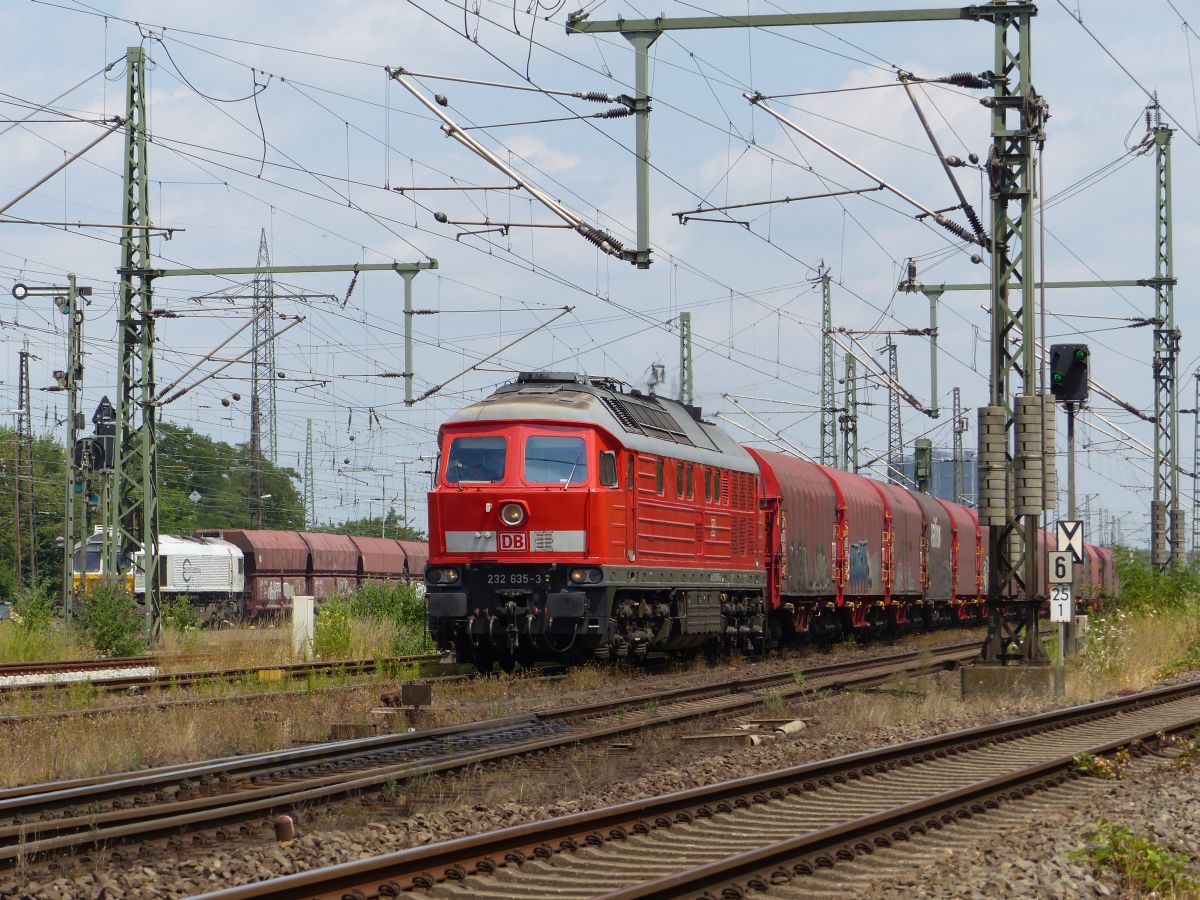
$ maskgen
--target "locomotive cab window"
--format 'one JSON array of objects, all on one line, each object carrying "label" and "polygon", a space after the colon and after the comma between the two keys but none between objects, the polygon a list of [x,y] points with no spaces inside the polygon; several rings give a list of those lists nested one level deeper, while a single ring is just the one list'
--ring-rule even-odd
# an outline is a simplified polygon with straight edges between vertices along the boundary
[{"label": "locomotive cab window", "polygon": [[633,491],[635,484],[635,458],[632,453],[627,456],[627,484],[626,486],[628,491]]},{"label": "locomotive cab window", "polygon": [[599,478],[601,486],[614,488],[618,486],[618,479],[616,459],[616,453],[613,451],[604,451],[599,454]]},{"label": "locomotive cab window", "polygon": [[689,501],[693,498],[693,467],[690,463],[686,468],[686,496]]},{"label": "locomotive cab window", "polygon": [[712,470],[705,468],[704,472],[705,492],[705,501],[711,501],[712,497]]},{"label": "locomotive cab window", "polygon": [[656,480],[656,485],[655,489],[658,494],[663,494],[664,490],[664,464],[662,459],[658,458],[656,461],[656,472],[655,476]]},{"label": "locomotive cab window", "polygon": [[450,483],[497,483],[504,479],[508,441],[503,436],[482,436],[470,437],[456,437],[450,445],[445,475],[446,481]]},{"label": "locomotive cab window", "polygon": [[713,501],[719,503],[721,499],[721,489],[722,473],[718,470],[713,471]]},{"label": "locomotive cab window", "polygon": [[587,467],[585,441],[580,437],[531,436],[526,440],[524,477],[527,482],[542,484],[578,484],[587,481]]},{"label": "locomotive cab window", "polygon": [[676,487],[676,498],[681,500],[684,496],[684,466],[680,463],[675,463]]}]

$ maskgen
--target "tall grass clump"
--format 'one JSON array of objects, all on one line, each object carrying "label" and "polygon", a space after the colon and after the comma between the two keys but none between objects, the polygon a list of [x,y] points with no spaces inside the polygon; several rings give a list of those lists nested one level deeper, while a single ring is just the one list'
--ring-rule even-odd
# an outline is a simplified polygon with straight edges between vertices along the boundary
[{"label": "tall grass clump", "polygon": [[406,655],[418,653],[430,646],[426,626],[426,604],[415,588],[405,584],[391,584],[380,581],[367,581],[352,598],[351,602],[355,615],[381,626],[391,626],[391,640],[387,652],[394,655]]},{"label": "tall grass clump", "polygon": [[347,659],[353,655],[353,625],[354,613],[351,601],[340,597],[334,597],[323,601],[318,608],[314,625],[313,652],[318,658],[326,660]]},{"label": "tall grass clump", "polygon": [[100,653],[118,657],[133,656],[143,653],[145,649],[143,630],[144,622],[133,597],[126,593],[117,582],[105,579],[82,600],[75,619],[76,626],[89,643]]},{"label": "tall grass clump", "polygon": [[1117,547],[1114,552],[1119,583],[1119,597],[1107,599],[1100,612],[1090,617],[1085,654],[1079,668],[1086,677],[1086,699],[1114,690],[1142,688],[1170,674],[1194,667],[1200,662],[1200,570],[1195,565],[1158,572],[1150,565],[1145,551]]},{"label": "tall grass clump", "polygon": [[45,583],[16,587],[11,598],[12,617],[10,621],[0,623],[0,660],[24,662],[66,658],[77,655],[82,651],[55,620],[53,601]]}]

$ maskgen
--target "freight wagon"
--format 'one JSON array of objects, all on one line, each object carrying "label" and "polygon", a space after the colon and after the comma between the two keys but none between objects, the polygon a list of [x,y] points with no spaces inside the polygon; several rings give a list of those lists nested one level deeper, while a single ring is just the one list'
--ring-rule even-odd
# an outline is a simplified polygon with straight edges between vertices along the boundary
[{"label": "freight wagon", "polygon": [[[875,635],[981,619],[986,613],[987,532],[972,509],[778,452],[743,447],[690,406],[630,389],[612,379],[565,373],[522,373],[516,380],[453,415],[440,430],[436,483],[429,496],[430,563],[426,569],[430,627],[438,646],[485,670],[549,659],[570,660],[642,657],[652,650],[686,653],[724,649],[760,650],[769,643]],[[1116,589],[1110,552],[1090,547],[1081,595],[1089,603]],[[1044,564],[1034,594],[1046,595]]]},{"label": "freight wagon", "polygon": [[[160,535],[158,560],[160,589],[164,597],[187,596],[206,625],[273,615],[289,610],[293,596],[310,595],[320,599],[351,594],[367,581],[420,582],[428,556],[427,544],[420,542],[308,532],[236,529],[199,529],[191,536]],[[102,578],[101,535],[96,533],[76,554],[76,591]],[[146,592],[141,550],[135,553],[125,588],[139,597]]]}]

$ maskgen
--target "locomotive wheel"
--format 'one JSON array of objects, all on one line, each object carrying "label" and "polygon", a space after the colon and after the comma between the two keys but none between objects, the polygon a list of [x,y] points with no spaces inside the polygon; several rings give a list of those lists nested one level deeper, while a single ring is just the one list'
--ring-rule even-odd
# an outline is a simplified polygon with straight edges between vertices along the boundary
[{"label": "locomotive wheel", "polygon": [[487,675],[491,673],[494,666],[494,656],[490,645],[479,644],[475,648],[472,661],[480,674]]},{"label": "locomotive wheel", "polygon": [[507,653],[500,653],[497,658],[500,668],[507,674],[512,674],[517,666],[517,659],[514,655]]}]

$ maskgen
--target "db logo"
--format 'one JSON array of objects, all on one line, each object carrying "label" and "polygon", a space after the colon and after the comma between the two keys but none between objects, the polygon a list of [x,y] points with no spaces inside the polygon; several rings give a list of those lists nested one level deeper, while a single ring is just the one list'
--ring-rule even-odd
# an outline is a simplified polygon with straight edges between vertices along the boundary
[{"label": "db logo", "polygon": [[528,536],[526,532],[500,532],[498,536],[498,547],[500,551],[528,551]]}]

